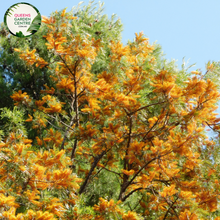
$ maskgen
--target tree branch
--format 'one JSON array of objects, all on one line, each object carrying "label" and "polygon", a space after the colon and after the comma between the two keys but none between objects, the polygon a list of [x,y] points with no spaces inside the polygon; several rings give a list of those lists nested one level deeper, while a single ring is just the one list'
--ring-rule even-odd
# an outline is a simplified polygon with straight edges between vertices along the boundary
[{"label": "tree branch", "polygon": [[85,190],[85,189],[88,184],[88,182],[92,174],[92,173],[97,165],[100,159],[105,155],[106,151],[103,151],[103,152],[95,157],[89,172],[84,182],[81,186],[79,192],[79,194],[82,194]]},{"label": "tree branch", "polygon": [[137,112],[144,109],[149,107],[152,106],[165,103],[169,101],[162,101],[164,102],[160,102],[147,105],[140,108],[132,112],[131,112],[127,114],[132,115]]},{"label": "tree branch", "polygon": [[165,220],[168,215],[168,214],[170,211],[170,209],[173,209],[175,214],[178,219],[179,219],[179,218],[174,208],[173,207],[173,206],[178,199],[178,197],[171,203],[173,204],[169,204],[169,203],[166,199],[166,201],[169,206],[169,207],[163,219],[164,220]]}]

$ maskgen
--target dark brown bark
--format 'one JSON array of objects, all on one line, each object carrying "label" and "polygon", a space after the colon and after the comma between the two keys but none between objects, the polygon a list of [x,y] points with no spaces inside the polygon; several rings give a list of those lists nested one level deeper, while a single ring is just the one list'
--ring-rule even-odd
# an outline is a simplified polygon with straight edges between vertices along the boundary
[{"label": "dark brown bark", "polygon": [[89,172],[85,180],[81,186],[79,192],[79,194],[82,194],[85,190],[89,182],[90,177],[91,179],[92,173],[96,167],[101,158],[105,155],[106,151],[103,151],[103,152],[95,157]]}]

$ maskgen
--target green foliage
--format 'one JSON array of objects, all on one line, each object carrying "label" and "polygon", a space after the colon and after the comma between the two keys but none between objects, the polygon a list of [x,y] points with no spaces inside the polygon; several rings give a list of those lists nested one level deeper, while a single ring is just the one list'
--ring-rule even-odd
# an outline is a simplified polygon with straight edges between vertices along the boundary
[{"label": "green foliage", "polygon": [[13,105],[10,96],[14,91],[23,90],[25,89],[29,93],[36,98],[40,96],[40,90],[42,90],[45,83],[51,85],[48,71],[46,68],[42,69],[31,66],[26,66],[25,64],[13,50],[18,47],[25,51],[27,48],[31,49],[35,48],[40,56],[44,56],[44,59],[49,60],[51,55],[47,53],[47,49],[45,45],[45,40],[42,36],[46,33],[46,28],[43,24],[38,32],[31,36],[27,38],[20,38],[10,35],[3,23],[2,22],[0,30],[0,83],[1,85],[0,90],[1,94],[0,101],[0,107],[8,107],[12,109]]},{"label": "green foliage", "polygon": [[89,206],[93,206],[96,204],[98,204],[99,200],[100,197],[104,198],[108,200],[112,199],[116,200],[120,190],[119,185],[119,180],[117,175],[113,173],[109,172],[103,172],[106,170],[102,168],[98,168],[97,174],[93,177],[93,180],[89,187],[86,191],[85,194],[85,198],[84,200],[86,205]]},{"label": "green foliage", "polygon": [[216,84],[219,90],[220,90],[220,61],[213,61],[213,62],[208,61],[206,65],[206,68],[208,68],[212,62],[213,67],[213,68],[208,71],[204,74],[204,78],[207,79],[208,79],[208,78]]},{"label": "green foliage", "polygon": [[95,213],[91,205],[90,205],[86,202],[88,199],[87,195],[83,194],[81,196],[80,194],[79,200],[76,205],[76,206],[78,209],[78,213],[81,215],[90,214],[88,215],[93,215]]},{"label": "green foliage", "polygon": [[[41,58],[42,56],[46,62],[54,63],[57,59],[57,57],[50,53],[45,45],[46,41],[43,37],[47,33],[47,28],[45,24],[41,24],[39,30],[33,35],[27,38],[18,38],[12,35],[11,36],[2,22],[0,29],[0,93],[2,94],[0,98],[0,107],[6,107],[13,108],[13,103],[10,97],[12,95],[13,91],[24,90],[35,99],[39,99],[41,90],[44,89],[44,84],[47,84],[50,88],[53,84],[49,76],[53,70],[49,70],[46,68],[41,69],[34,66],[26,66],[24,61],[22,61],[14,51],[14,48],[19,48],[25,51],[27,49],[31,50],[35,49]],[[69,14],[70,15],[78,17],[77,22],[73,19],[73,27],[70,31],[73,33],[87,35],[101,40],[105,46],[100,52],[96,61],[92,67],[92,72],[97,74],[103,71],[106,67],[108,62],[109,56],[108,52],[105,52],[110,40],[116,41],[121,39],[122,24],[115,14],[109,19],[107,16],[102,14],[103,10],[103,3],[98,6],[92,1],[81,9],[79,3],[78,7],[73,7]],[[61,17],[61,12],[50,14],[53,16],[59,21]],[[39,13],[32,22],[39,25],[40,20]]]},{"label": "green foliage", "polygon": [[16,105],[13,110],[8,110],[10,109],[4,108],[0,109],[1,111],[0,117],[3,122],[3,125],[0,127],[3,132],[4,130],[4,133],[7,137],[10,132],[14,132],[17,134],[23,134],[21,135],[25,137],[27,136],[27,132],[25,127],[24,118],[24,114],[25,116],[24,110],[18,109],[18,108]]},{"label": "green foliage", "polygon": [[90,1],[88,5],[84,6],[81,10],[80,5],[80,3],[77,7],[73,7],[71,13],[73,13],[73,15],[78,17],[77,22],[73,20],[74,24],[74,29],[71,31],[76,32],[82,34],[86,34],[93,36],[97,39],[101,38],[103,42],[107,43],[112,40],[116,41],[117,40],[121,40],[122,25],[120,20],[118,19],[116,20],[117,15],[113,14],[110,19],[109,19],[107,15],[103,15],[104,7],[104,3],[99,3],[99,7],[96,11],[97,5],[98,4],[94,4],[94,1]]},{"label": "green foliage", "polygon": [[4,134],[3,130],[0,130],[0,141],[2,141],[4,136]]}]

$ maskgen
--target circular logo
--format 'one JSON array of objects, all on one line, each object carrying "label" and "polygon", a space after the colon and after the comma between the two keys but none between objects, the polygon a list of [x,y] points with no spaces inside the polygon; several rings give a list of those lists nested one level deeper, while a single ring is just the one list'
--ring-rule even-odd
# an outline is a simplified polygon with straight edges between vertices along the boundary
[{"label": "circular logo", "polygon": [[28,3],[21,2],[13,5],[7,10],[4,16],[4,22],[10,33],[15,36],[20,37],[27,37],[33,35],[40,28],[41,22],[41,15],[37,9],[35,7]]}]

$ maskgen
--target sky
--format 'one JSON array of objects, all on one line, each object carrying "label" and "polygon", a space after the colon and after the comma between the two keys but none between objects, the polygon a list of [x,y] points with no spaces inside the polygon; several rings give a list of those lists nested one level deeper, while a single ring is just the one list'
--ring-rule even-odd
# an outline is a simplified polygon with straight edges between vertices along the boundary
[{"label": "sky", "polygon": [[[143,31],[148,38],[150,43],[156,42],[162,46],[162,50],[165,55],[165,58],[170,61],[174,59],[176,60],[179,68],[181,67],[183,57],[185,57],[185,61],[188,61],[188,65],[196,63],[196,66],[191,69],[193,70],[200,69],[205,72],[205,64],[209,61],[219,61],[220,41],[220,15],[219,11],[220,7],[220,0],[183,0],[185,1],[176,0],[105,0],[104,11],[109,17],[113,14],[117,14],[120,18],[123,24],[124,29],[122,34],[122,38],[124,45],[129,40],[133,40],[135,32]],[[11,6],[16,3],[23,2],[29,3],[36,7],[42,15],[49,16],[51,12],[62,10],[67,7],[67,11],[71,10],[73,6],[77,5],[81,1],[71,0],[64,0],[60,1],[50,0],[33,0],[25,1],[8,0],[6,1],[0,0],[0,22],[3,22],[5,11]],[[87,4],[90,0],[86,0],[83,4]]]}]

